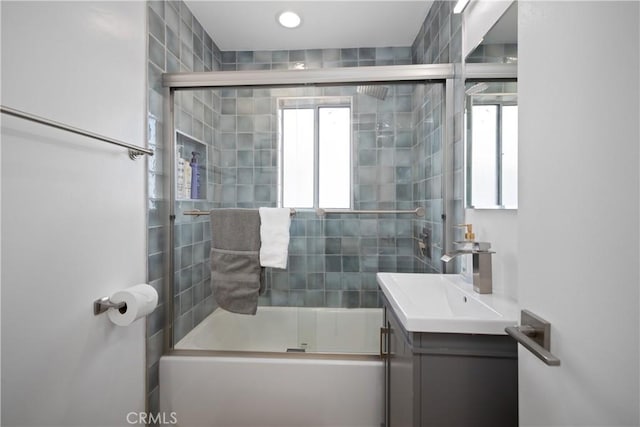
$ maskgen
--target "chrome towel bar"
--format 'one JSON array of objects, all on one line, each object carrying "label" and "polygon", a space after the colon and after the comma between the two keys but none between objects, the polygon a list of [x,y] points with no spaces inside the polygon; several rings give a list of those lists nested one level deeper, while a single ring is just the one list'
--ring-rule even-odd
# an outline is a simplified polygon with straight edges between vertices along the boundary
[{"label": "chrome towel bar", "polygon": [[[326,209],[320,208],[316,209],[316,214],[319,216],[324,216],[328,214],[412,214],[421,217],[425,217],[425,210],[422,206],[412,210],[351,210],[343,209]],[[201,211],[196,209],[196,210],[183,211],[183,215],[197,216],[204,215],[209,215],[211,211]],[[296,210],[292,208],[291,213],[292,216],[296,214]]]},{"label": "chrome towel bar", "polygon": [[527,310],[522,310],[521,315],[521,326],[517,327],[506,327],[505,332],[530,351],[547,365],[552,366],[560,366],[560,360],[550,352],[550,332],[551,324],[545,320]]},{"label": "chrome towel bar", "polygon": [[419,217],[425,217],[425,210],[422,206],[412,210],[359,210],[337,209],[326,209],[320,208],[316,209],[316,214],[321,217],[330,214],[412,214]]},{"label": "chrome towel bar", "polygon": [[9,115],[37,123],[87,137],[122,147],[127,148],[128,150],[130,159],[134,160],[139,156],[147,154],[146,155],[154,156],[154,151],[149,149],[130,144],[114,139],[97,134],[58,122],[44,118],[18,110],[4,106],[0,106],[0,112]]},{"label": "chrome towel bar", "polygon": [[[184,210],[183,215],[195,216],[208,215],[210,214],[210,211],[201,211],[196,209],[196,210],[185,211]],[[290,209],[290,215],[292,216],[296,215],[296,210],[294,209]]]}]

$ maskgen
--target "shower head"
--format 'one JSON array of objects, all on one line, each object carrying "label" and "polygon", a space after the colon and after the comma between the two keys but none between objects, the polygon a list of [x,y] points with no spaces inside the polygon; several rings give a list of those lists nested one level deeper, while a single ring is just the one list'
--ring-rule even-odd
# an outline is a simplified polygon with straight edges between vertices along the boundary
[{"label": "shower head", "polygon": [[371,96],[376,98],[380,100],[385,100],[389,89],[387,86],[375,85],[362,85],[357,87],[357,93]]}]

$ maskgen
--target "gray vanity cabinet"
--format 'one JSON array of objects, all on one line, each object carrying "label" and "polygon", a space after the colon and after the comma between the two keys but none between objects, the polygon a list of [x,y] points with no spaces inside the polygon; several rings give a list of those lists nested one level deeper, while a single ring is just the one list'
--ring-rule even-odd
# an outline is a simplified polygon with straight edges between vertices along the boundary
[{"label": "gray vanity cabinet", "polygon": [[386,427],[517,427],[518,421],[517,343],[507,335],[489,335],[407,332],[402,326],[385,299],[385,328],[382,332],[384,337],[385,377],[385,399]]}]

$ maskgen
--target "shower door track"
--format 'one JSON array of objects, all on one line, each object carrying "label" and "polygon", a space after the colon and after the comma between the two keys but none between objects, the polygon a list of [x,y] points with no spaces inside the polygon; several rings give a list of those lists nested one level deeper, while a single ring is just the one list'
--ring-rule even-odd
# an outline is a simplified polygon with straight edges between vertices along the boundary
[{"label": "shower door track", "polygon": [[415,65],[376,66],[293,70],[232,71],[193,72],[189,73],[171,73],[163,74],[163,86],[170,89],[209,89],[232,86],[280,86],[338,84],[373,82],[444,80],[454,77],[455,71],[453,64],[423,64]]},{"label": "shower door track", "polygon": [[[228,87],[239,87],[336,85],[360,83],[407,82],[435,82],[444,84],[445,93],[452,94],[454,78],[462,77],[454,64],[418,64],[409,65],[374,66],[296,70],[218,71],[205,72],[165,73],[162,78],[164,90],[164,135],[166,147],[164,161],[166,165],[174,165],[176,155],[173,140],[175,133],[174,105],[176,90],[198,90]],[[173,266],[174,224],[176,213],[174,201],[176,181],[175,172],[170,172],[164,187],[168,189],[168,238],[165,243],[165,250],[169,261],[164,263],[164,274],[165,279],[164,292],[168,299],[165,320],[163,342],[163,354],[170,354],[174,351],[172,342],[174,310],[173,303],[173,280],[175,271]],[[450,217],[450,203],[443,203],[442,223],[443,231],[443,246],[445,251],[449,244],[447,229],[447,222]],[[453,190],[445,187],[452,184],[451,180],[443,179],[443,196],[451,194]],[[453,132],[445,132],[444,146],[452,146]],[[453,126],[452,119],[443,111],[445,129]],[[443,164],[443,174],[454,173]],[[454,101],[449,95],[444,104]]]}]

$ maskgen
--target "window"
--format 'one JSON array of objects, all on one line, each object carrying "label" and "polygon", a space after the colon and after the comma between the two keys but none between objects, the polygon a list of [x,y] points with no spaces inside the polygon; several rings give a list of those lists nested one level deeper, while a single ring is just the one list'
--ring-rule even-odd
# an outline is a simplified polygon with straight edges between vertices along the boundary
[{"label": "window", "polygon": [[306,99],[281,101],[280,128],[280,194],[279,203],[282,207],[303,208],[351,208],[351,105],[331,103],[331,99],[317,98],[312,100]]}]

